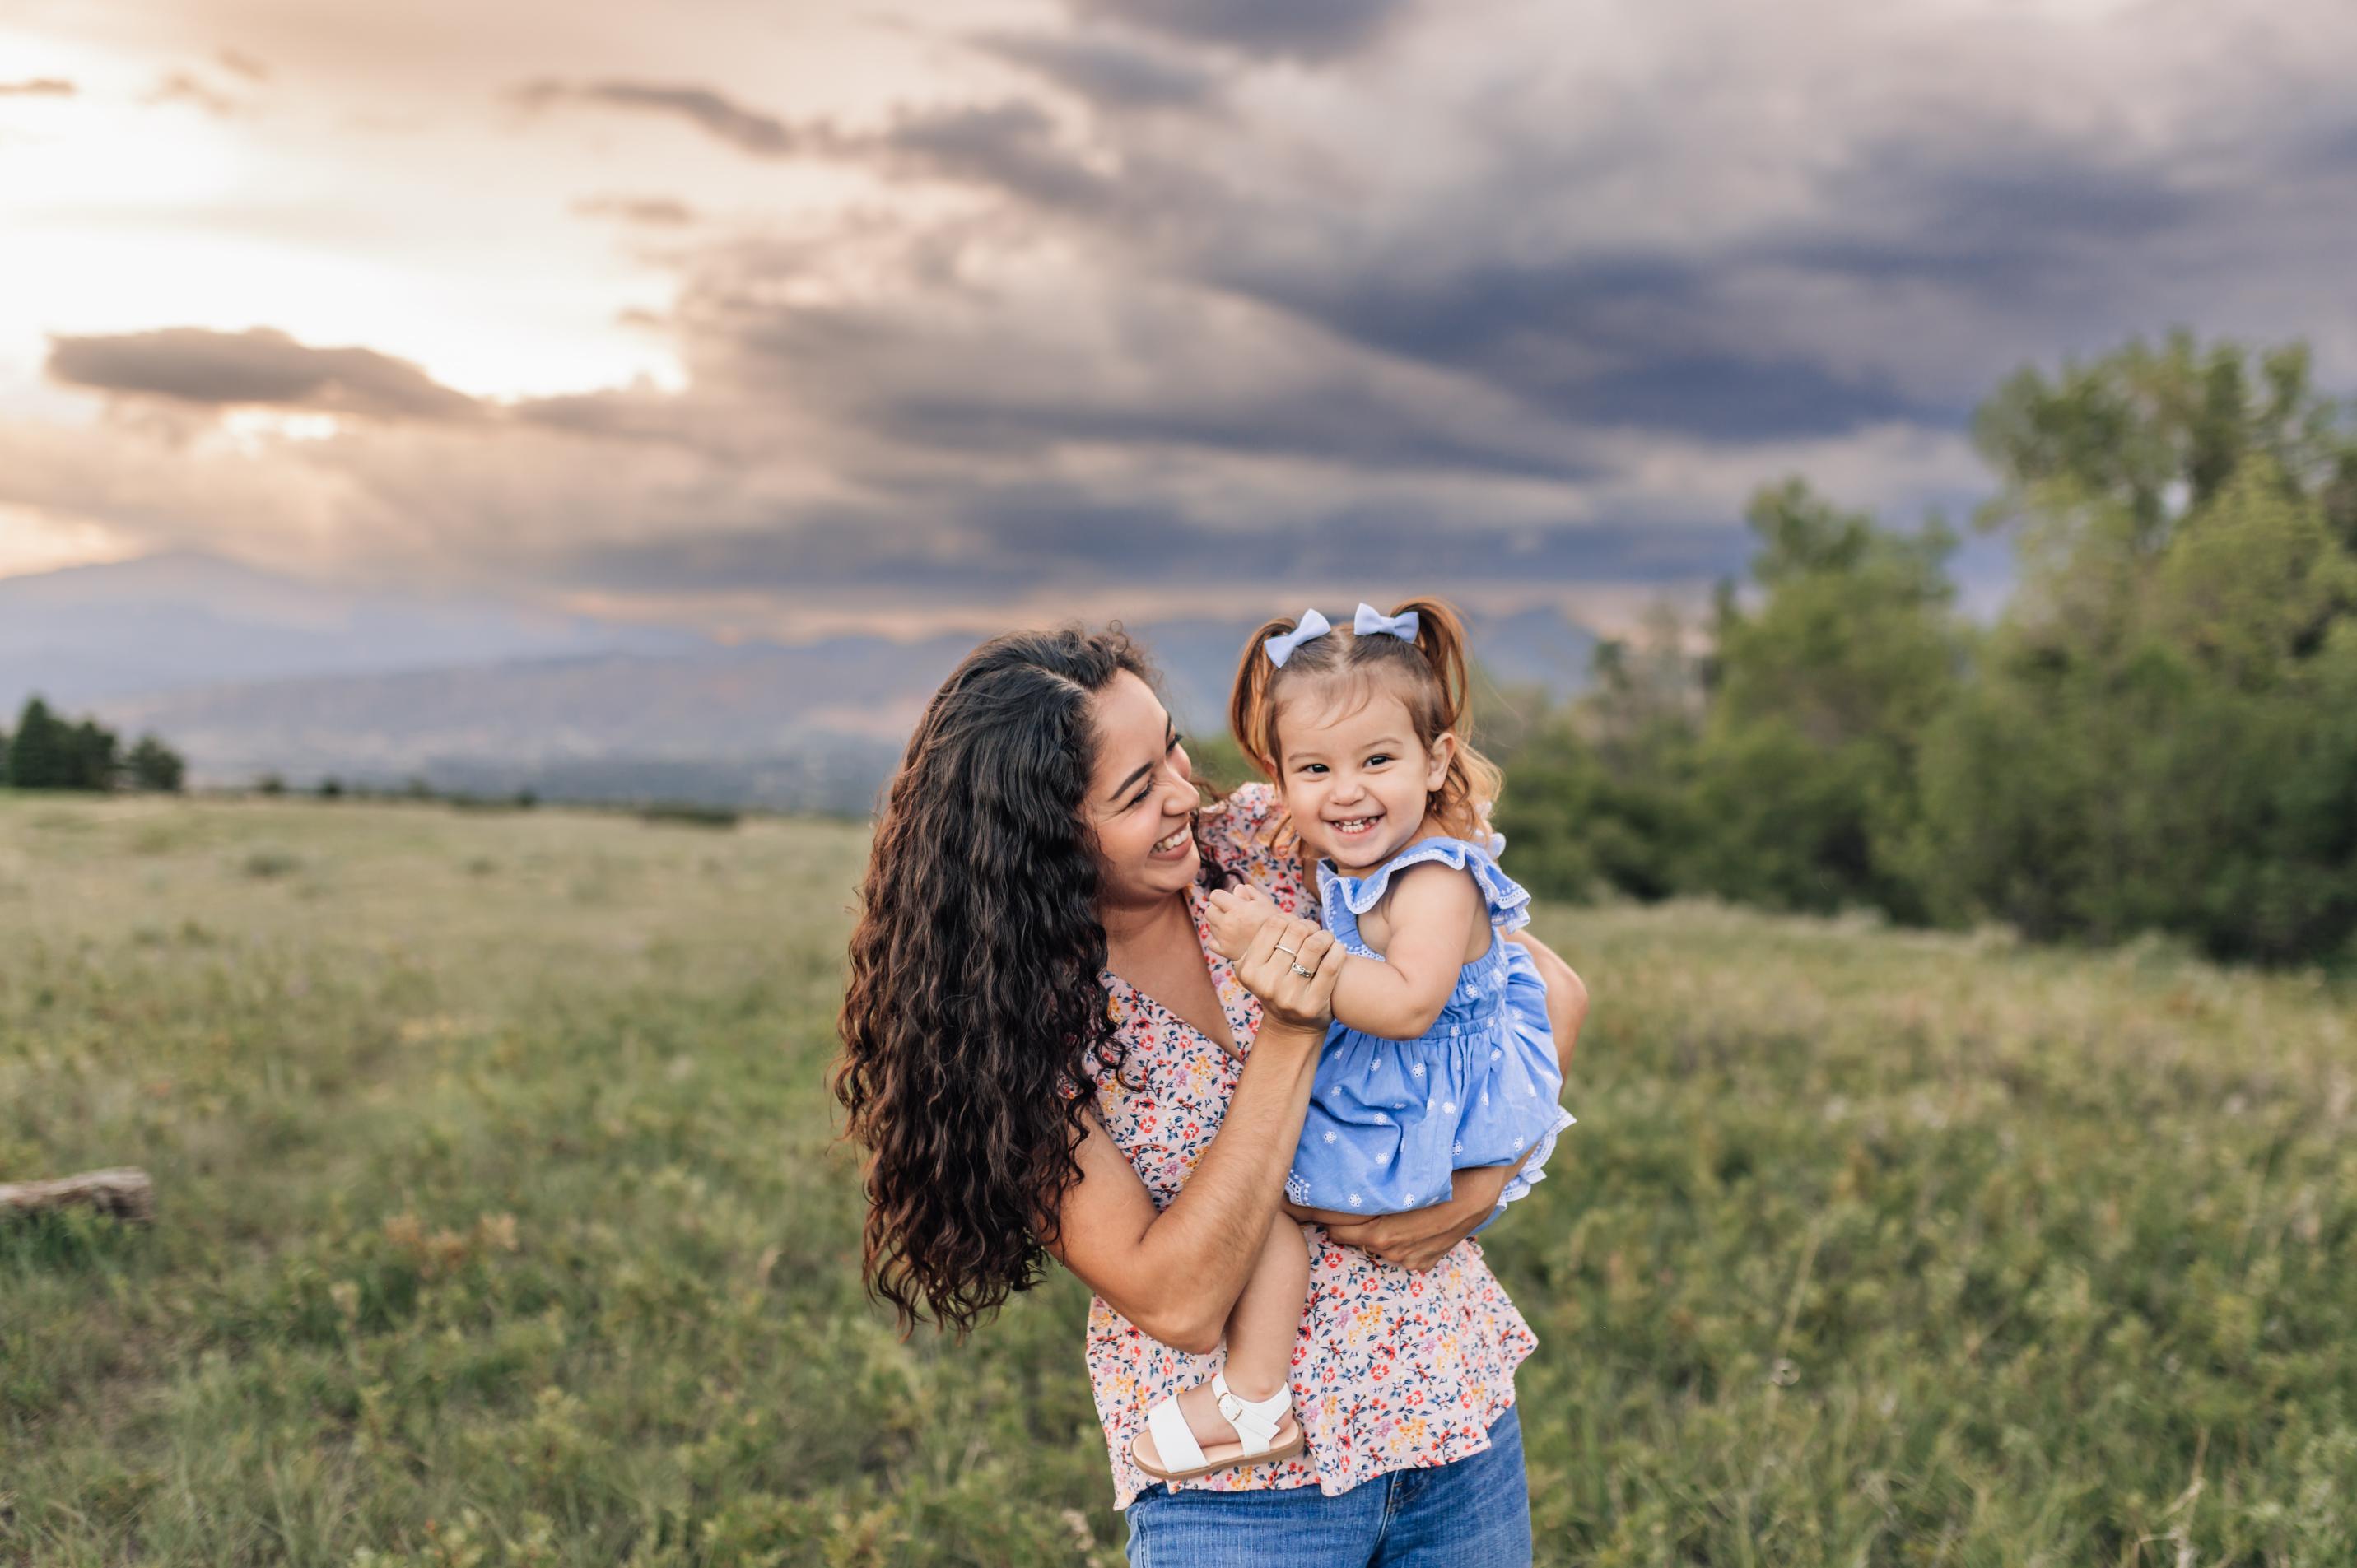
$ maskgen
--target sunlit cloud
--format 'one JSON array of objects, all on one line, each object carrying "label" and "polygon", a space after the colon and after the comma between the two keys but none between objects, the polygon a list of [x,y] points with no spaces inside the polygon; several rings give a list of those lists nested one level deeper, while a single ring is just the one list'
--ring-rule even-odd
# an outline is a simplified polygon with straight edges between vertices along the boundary
[{"label": "sunlit cloud", "polygon": [[88,520],[53,514],[38,509],[0,504],[0,576],[130,558],[145,552],[144,542]]}]

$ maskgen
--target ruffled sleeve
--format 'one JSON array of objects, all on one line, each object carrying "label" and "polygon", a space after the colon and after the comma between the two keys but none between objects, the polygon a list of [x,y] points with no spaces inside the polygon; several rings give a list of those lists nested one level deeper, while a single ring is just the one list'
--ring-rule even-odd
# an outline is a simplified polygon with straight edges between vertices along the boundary
[{"label": "ruffled sleeve", "polygon": [[1451,838],[1433,838],[1416,843],[1362,878],[1342,875],[1325,861],[1319,864],[1320,892],[1348,908],[1353,917],[1364,915],[1383,898],[1394,875],[1413,865],[1441,863],[1471,875],[1483,895],[1491,924],[1500,930],[1515,930],[1529,923],[1531,895],[1506,875],[1488,850],[1467,841]]}]

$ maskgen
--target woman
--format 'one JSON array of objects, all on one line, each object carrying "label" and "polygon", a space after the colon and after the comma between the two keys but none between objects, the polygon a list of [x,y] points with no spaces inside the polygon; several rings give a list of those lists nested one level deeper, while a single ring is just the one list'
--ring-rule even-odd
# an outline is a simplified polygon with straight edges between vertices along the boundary
[{"label": "woman", "polygon": [[[1466,1234],[1491,1211],[1507,1169],[1461,1172],[1450,1203],[1310,1233],[1318,1251],[1292,1379],[1307,1453],[1151,1490],[1129,1455],[1145,1406],[1215,1371],[1219,1334],[1283,1198],[1341,954],[1304,908],[1302,872],[1262,843],[1271,800],[1253,786],[1207,812],[1143,656],[1122,635],[1068,631],[1001,637],[974,650],[937,693],[912,736],[875,836],[842,1024],[845,1047],[835,1085],[867,1160],[869,1283],[909,1321],[928,1315],[963,1333],[1059,1259],[1093,1289],[1086,1356],[1135,1563],[1509,1563],[1529,1559],[1529,1519],[1511,1374],[1536,1343]],[[1258,881],[1286,912],[1234,965],[1211,952],[1204,925],[1206,886]],[[1577,976],[1534,941],[1566,1054],[1587,1004]]]}]

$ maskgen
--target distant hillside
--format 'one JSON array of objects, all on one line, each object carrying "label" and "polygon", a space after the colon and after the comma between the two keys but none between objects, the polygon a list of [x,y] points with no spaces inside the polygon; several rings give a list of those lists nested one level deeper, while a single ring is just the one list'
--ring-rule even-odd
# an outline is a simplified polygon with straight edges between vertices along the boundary
[{"label": "distant hillside", "polygon": [[220,683],[483,663],[523,658],[612,652],[682,652],[710,645],[708,639],[675,629],[627,627],[542,612],[484,596],[435,596],[341,589],[193,552],[175,552],[124,562],[0,579],[0,709],[11,715],[33,691],[70,708],[102,698]]},{"label": "distant hillside", "polygon": [[113,724],[166,734],[189,758],[199,782],[241,782],[268,769],[304,782],[331,774],[351,781],[395,782],[416,775],[443,789],[503,792],[529,786],[552,798],[634,799],[662,796],[742,804],[848,810],[863,808],[889,770],[926,695],[973,642],[963,637],[914,645],[873,639],[834,639],[800,648],[757,645],[686,656],[602,656],[229,685],[106,701],[99,708]]},{"label": "distant hillside", "polygon": [[[977,639],[966,631],[907,643],[877,635],[723,647],[691,633],[553,618],[490,599],[440,600],[334,590],[200,555],[181,555],[0,581],[0,699],[8,712],[32,690],[76,711],[88,706],[127,733],[154,728],[186,754],[198,784],[242,783],[267,770],[303,785],[325,777],[389,785],[419,776],[441,789],[597,800],[673,797],[732,804],[858,811],[869,806],[927,697]],[[1219,728],[1238,651],[1258,619],[1138,621],[1131,628],[1163,668],[1172,708],[1190,728]],[[1476,653],[1491,679],[1567,696],[1585,683],[1594,637],[1560,613],[1543,610],[1471,621]]]}]

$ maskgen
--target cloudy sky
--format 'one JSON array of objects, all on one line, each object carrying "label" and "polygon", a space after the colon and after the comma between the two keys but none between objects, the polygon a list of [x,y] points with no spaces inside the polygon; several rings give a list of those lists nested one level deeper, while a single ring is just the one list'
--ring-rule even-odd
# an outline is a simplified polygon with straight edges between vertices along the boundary
[{"label": "cloudy sky", "polygon": [[1966,509],[1986,482],[1964,434],[1970,410],[2007,371],[2186,326],[2256,341],[2305,337],[2328,388],[2357,387],[2357,10],[2343,0],[1050,0],[1049,4],[579,0],[0,0],[0,574],[187,546],[350,580],[505,592],[597,613],[769,633],[986,614],[1287,607],[1305,596],[1436,586],[1500,606],[1557,599],[1592,615],[1740,567],[1744,498],[1788,472],[1898,521]]}]

